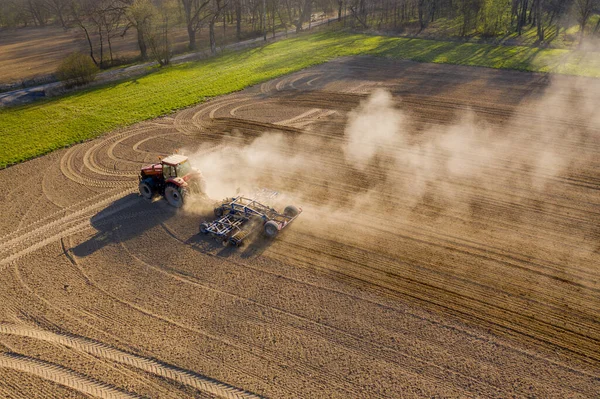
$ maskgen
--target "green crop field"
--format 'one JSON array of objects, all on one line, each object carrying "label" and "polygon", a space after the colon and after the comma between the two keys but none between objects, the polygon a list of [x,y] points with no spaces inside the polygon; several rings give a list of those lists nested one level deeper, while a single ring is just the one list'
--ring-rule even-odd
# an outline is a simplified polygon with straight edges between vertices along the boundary
[{"label": "green crop field", "polygon": [[210,59],[162,68],[143,77],[97,87],[24,106],[0,110],[0,168],[26,160],[72,144],[96,137],[113,129],[169,113],[175,110],[201,102],[208,98],[233,92],[258,83],[342,56],[368,55],[428,62],[468,65],[600,77],[600,54],[561,49],[549,49],[515,46],[501,46],[355,34],[340,32],[328,32],[298,37],[247,50],[227,53]]}]

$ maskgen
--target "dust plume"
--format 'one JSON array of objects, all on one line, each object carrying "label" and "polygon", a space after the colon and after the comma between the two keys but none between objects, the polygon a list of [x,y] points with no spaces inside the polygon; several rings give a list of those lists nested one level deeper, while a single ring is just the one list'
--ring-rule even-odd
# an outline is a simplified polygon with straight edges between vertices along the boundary
[{"label": "dust plume", "polygon": [[[376,89],[346,116],[346,121],[340,135],[324,138],[308,129],[303,133],[269,132],[256,136],[235,132],[225,137],[221,145],[191,156],[191,161],[204,175],[207,185],[207,195],[216,200],[240,193],[249,193],[258,187],[268,187],[285,193],[289,202],[297,204],[318,214],[318,221],[339,219],[340,214],[356,219],[383,210],[392,217],[409,218],[420,206],[427,206],[439,214],[466,215],[475,222],[480,216],[498,212],[508,213],[517,221],[521,216],[518,205],[539,207],[549,197],[565,195],[563,183],[569,179],[569,171],[590,160],[594,153],[576,152],[572,149],[583,142],[597,145],[600,123],[598,87],[591,87],[590,79],[574,82],[559,80],[549,84],[531,103],[523,102],[518,111],[499,125],[488,121],[475,110],[461,110],[449,124],[424,125],[417,132],[413,127],[412,115],[406,112],[401,99],[384,90]],[[571,125],[563,123],[575,112],[582,117],[582,126],[574,132]],[[514,204],[505,210],[496,210],[495,203]],[[572,92],[578,92],[580,101],[572,103]]]},{"label": "dust plume", "polygon": [[359,107],[348,114],[348,120],[345,130],[346,143],[343,148],[347,161],[359,169],[364,169],[375,156],[384,152],[387,147],[399,145],[402,134],[401,130],[405,119],[403,113],[392,106],[393,99],[390,93],[382,89],[376,89]]}]

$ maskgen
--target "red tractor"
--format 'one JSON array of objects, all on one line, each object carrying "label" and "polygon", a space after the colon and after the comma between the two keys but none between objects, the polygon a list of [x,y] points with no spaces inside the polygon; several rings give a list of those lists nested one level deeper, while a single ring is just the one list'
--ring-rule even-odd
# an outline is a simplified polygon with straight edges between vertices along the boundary
[{"label": "red tractor", "polygon": [[165,197],[170,205],[178,208],[182,206],[186,197],[190,194],[204,192],[204,181],[200,172],[192,168],[187,157],[179,154],[175,154],[162,159],[160,163],[142,167],[139,178],[139,191],[142,196],[147,199],[151,199],[156,195],[161,195]]}]

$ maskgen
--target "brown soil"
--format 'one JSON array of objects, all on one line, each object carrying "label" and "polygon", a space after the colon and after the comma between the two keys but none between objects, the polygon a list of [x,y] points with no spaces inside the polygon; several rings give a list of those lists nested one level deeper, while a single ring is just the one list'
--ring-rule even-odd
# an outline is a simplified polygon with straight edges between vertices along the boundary
[{"label": "brown soil", "polygon": [[[313,68],[228,96],[0,171],[2,217],[0,259],[0,397],[58,397],[148,397],[152,398],[225,397],[497,397],[592,398],[600,391],[600,198],[599,129],[586,110],[589,90],[597,81],[474,68],[353,57]],[[273,242],[258,238],[239,249],[224,248],[198,233],[198,223],[208,215],[201,200],[177,213],[162,200],[147,203],[136,194],[139,167],[177,149],[207,158],[227,146],[243,148],[265,133],[275,131],[293,143],[278,149],[285,158],[309,160],[293,170],[269,162],[251,178],[289,194],[305,212]],[[436,176],[420,188],[410,167],[400,167],[383,156],[360,169],[346,161],[343,150],[347,117],[378,86],[390,91],[405,116],[406,141],[388,149],[398,159],[408,159],[467,115],[473,113],[478,129],[474,141],[483,147],[503,137],[519,143],[492,159],[464,150],[459,158],[478,174]],[[561,171],[531,167],[541,145],[550,144],[563,161]],[[444,166],[450,154],[433,149],[418,159]],[[223,181],[250,171],[223,170]]]}]

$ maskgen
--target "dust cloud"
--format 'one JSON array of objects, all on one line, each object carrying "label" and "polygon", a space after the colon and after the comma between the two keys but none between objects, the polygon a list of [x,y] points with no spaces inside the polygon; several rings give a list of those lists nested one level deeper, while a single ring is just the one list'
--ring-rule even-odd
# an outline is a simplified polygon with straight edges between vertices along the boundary
[{"label": "dust cloud", "polygon": [[[489,123],[472,110],[461,111],[454,121],[447,125],[428,125],[416,133],[411,126],[411,115],[401,109],[401,99],[382,89],[376,89],[353,110],[347,114],[342,136],[327,138],[310,133],[292,135],[279,132],[267,132],[248,143],[240,133],[233,133],[217,148],[205,148],[190,157],[193,165],[203,172],[207,185],[207,195],[216,200],[240,193],[250,193],[257,187],[268,187],[285,193],[289,202],[320,211],[318,216],[352,212],[357,215],[377,207],[386,207],[390,197],[402,199],[404,214],[425,201],[442,209],[459,209],[467,212],[478,202],[477,193],[485,189],[513,203],[535,200],[543,201],[546,195],[561,195],[551,183],[568,177],[568,171],[590,160],[590,155],[574,151],[582,142],[597,146],[600,128],[600,87],[593,86],[587,78],[574,84],[550,84],[533,104],[522,104],[522,111],[510,116],[501,126]],[[575,131],[565,122],[574,111],[581,115],[585,125]],[[329,184],[344,184],[352,181],[352,186],[345,190],[329,190]],[[580,102],[573,103],[570,94],[575,91],[585,93]],[[530,198],[523,199],[511,193],[526,189]]]}]

